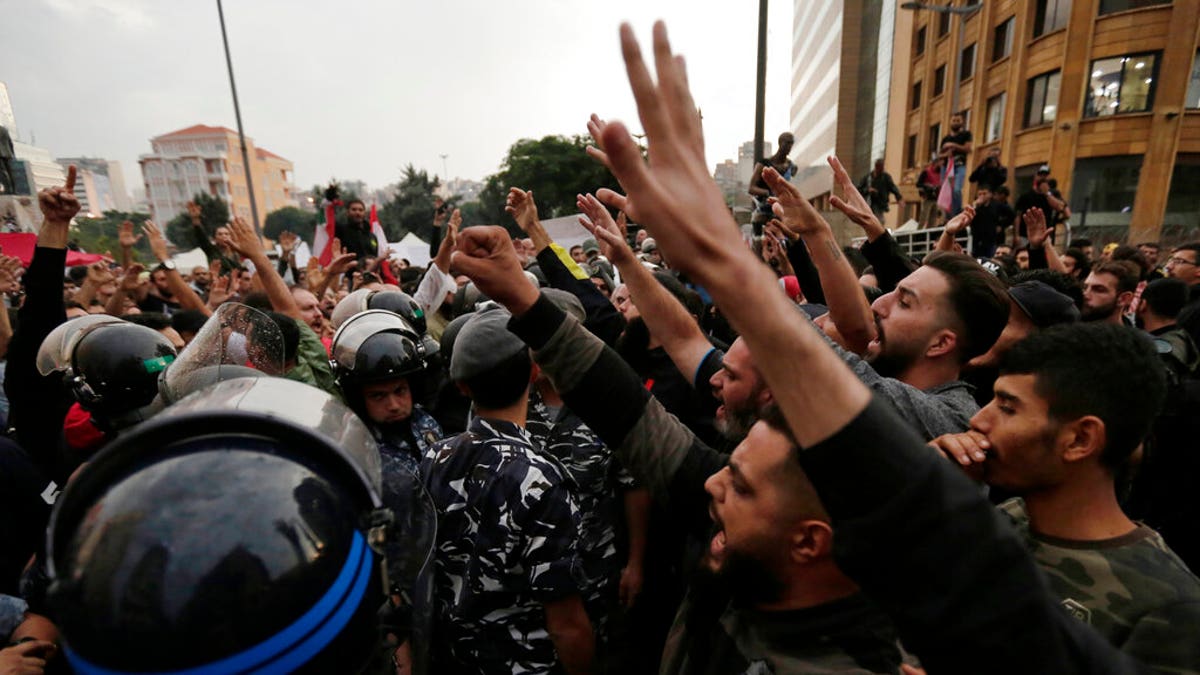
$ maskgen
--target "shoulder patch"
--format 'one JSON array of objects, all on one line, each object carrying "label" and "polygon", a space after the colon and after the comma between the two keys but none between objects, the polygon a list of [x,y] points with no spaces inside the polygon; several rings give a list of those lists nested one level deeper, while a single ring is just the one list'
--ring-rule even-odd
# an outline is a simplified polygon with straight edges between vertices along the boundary
[{"label": "shoulder patch", "polygon": [[1064,608],[1073,616],[1077,619],[1085,623],[1091,624],[1091,610],[1082,604],[1070,598],[1065,598],[1061,603]]}]

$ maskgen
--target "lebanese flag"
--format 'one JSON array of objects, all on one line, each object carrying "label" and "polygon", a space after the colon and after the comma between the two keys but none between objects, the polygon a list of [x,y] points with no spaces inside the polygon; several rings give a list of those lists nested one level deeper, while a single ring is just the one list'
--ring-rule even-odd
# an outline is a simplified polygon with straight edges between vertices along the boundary
[{"label": "lebanese flag", "polygon": [[390,268],[389,259],[391,252],[386,236],[377,216],[377,204],[372,203],[369,214],[369,221],[377,243],[377,256],[379,260],[378,270],[382,281],[387,284],[399,286],[399,282],[394,276]]},{"label": "lebanese flag", "polygon": [[322,267],[328,266],[332,260],[332,248],[330,244],[336,236],[336,207],[341,204],[340,200],[333,202],[326,201],[324,205],[325,223],[323,227],[319,224],[315,227],[313,250],[319,262]]},{"label": "lebanese flag", "polygon": [[953,207],[953,195],[955,171],[953,156],[947,158],[947,164],[944,178],[937,199],[937,206],[948,215]]}]

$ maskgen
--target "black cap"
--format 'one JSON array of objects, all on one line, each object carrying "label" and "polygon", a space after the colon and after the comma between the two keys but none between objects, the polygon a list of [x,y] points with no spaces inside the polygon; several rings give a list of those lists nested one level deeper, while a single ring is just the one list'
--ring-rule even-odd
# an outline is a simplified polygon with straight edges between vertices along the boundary
[{"label": "black cap", "polygon": [[1039,281],[1026,281],[1017,284],[1008,289],[1009,295],[1022,311],[1040,328],[1046,328],[1054,325],[1077,322],[1080,317],[1079,312],[1071,298],[1057,291],[1049,285]]}]

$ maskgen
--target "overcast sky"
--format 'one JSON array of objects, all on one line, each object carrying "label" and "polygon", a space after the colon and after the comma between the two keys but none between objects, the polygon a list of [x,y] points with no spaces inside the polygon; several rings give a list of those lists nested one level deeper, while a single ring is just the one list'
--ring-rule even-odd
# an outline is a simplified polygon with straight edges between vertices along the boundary
[{"label": "overcast sky", "polygon": [[[666,19],[676,51],[687,56],[693,93],[704,114],[708,164],[735,158],[738,144],[753,137],[757,2],[749,0],[695,2],[640,0],[446,0],[420,3],[397,0],[225,0],[225,11],[246,133],[258,144],[295,162],[296,184],[305,188],[333,177],[364,180],[374,188],[395,181],[408,162],[441,175],[443,153],[451,177],[480,179],[496,171],[508,148],[516,139],[586,132],[585,121],[592,112],[639,127],[619,52],[617,26],[629,20],[646,46],[654,19]],[[150,151],[148,138],[198,123],[235,127],[215,0],[0,0],[4,26],[0,43],[0,80],[7,83],[22,141],[35,140],[57,156],[89,155],[122,161],[131,190],[142,184],[136,156]],[[771,140],[787,127],[789,105],[791,0],[774,0],[770,11],[766,135]]]}]

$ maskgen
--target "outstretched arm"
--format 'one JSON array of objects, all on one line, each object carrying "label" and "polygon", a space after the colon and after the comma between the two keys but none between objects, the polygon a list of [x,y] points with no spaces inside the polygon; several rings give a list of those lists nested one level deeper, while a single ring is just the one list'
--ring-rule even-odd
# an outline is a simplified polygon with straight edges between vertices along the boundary
[{"label": "outstretched arm", "polygon": [[229,226],[231,235],[232,245],[239,254],[248,259],[254,264],[256,272],[255,276],[259,278],[274,310],[290,317],[303,326],[307,326],[293,295],[267,257],[261,241],[254,229],[244,218],[237,216]]},{"label": "outstretched arm", "polygon": [[[657,338],[679,371],[692,384],[701,362],[713,348],[694,318],[680,302],[656,280],[651,272],[636,259],[626,243],[626,236],[597,197],[589,194],[578,196],[577,205],[589,220],[580,222],[594,235],[604,254],[618,269],[633,301],[652,335]],[[610,190],[602,189],[599,196],[616,208],[621,208],[624,197]]]},{"label": "outstretched arm", "polygon": [[1029,246],[1029,259],[1030,269],[1048,268],[1054,271],[1066,274],[1066,268],[1049,238],[1048,228],[1044,214],[1039,207],[1034,207],[1022,213],[1022,219],[1025,224]]},{"label": "outstretched arm", "polygon": [[876,336],[874,317],[871,308],[852,268],[837,243],[829,225],[795,187],[786,181],[772,169],[764,170],[764,176],[776,194],[775,212],[785,227],[801,236],[823,281],[822,286],[831,316],[849,349],[858,354],[865,354],[870,343]]},{"label": "outstretched arm", "polygon": [[945,224],[943,232],[936,243],[934,249],[940,251],[955,252],[961,249],[956,240],[963,230],[967,228],[973,220],[975,215],[975,208],[970,205],[964,205],[962,211]]},{"label": "outstretched arm", "polygon": [[[177,269],[166,269],[165,273],[172,295],[184,309],[197,310],[209,315],[209,311],[206,304],[184,279]],[[148,220],[143,225],[143,232],[148,237],[152,252],[159,262],[163,263],[170,259],[169,252],[166,241],[162,233],[154,223]]]}]

